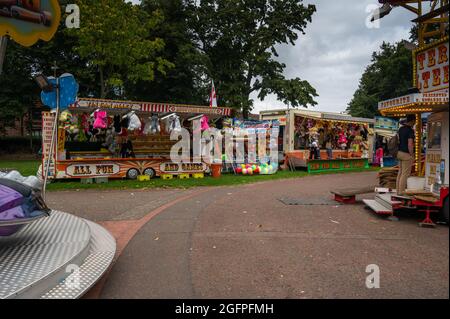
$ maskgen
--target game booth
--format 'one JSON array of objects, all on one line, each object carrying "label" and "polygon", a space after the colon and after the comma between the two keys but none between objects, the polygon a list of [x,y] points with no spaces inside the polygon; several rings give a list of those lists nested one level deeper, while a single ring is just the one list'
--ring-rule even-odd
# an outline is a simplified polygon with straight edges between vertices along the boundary
[{"label": "game booth", "polygon": [[398,120],[386,117],[376,116],[375,119],[374,132],[374,136],[372,165],[382,167],[391,167],[397,165],[397,161],[394,155],[390,153],[388,146],[389,140],[394,137],[397,133],[399,128],[399,124]]},{"label": "game booth", "polygon": [[292,169],[299,167],[307,168],[308,172],[337,171],[368,168],[373,156],[373,137],[375,120],[363,118],[353,117],[343,114],[298,110],[284,110],[264,111],[260,113],[261,120],[278,119],[280,123],[279,149],[283,154],[285,166]]},{"label": "game booth", "polygon": [[[415,138],[415,159],[414,176],[409,179],[405,197],[397,195],[394,190],[387,190],[383,193],[377,194],[374,200],[365,200],[366,205],[379,214],[394,215],[395,211],[402,209],[418,210],[425,213],[425,217],[420,226],[435,226],[430,217],[432,213],[442,213],[444,219],[448,222],[449,216],[448,198],[449,172],[449,93],[448,89],[449,77],[449,48],[448,37],[421,47],[414,51],[414,84],[420,93],[414,93],[385,101],[379,102],[379,109],[381,114],[388,117],[401,118],[413,113],[416,117]],[[426,115],[426,135],[423,139],[423,123],[422,118]],[[422,156],[422,150],[425,150],[425,156]]]},{"label": "game booth", "polygon": [[275,174],[278,170],[278,139],[280,128],[279,120],[241,120],[236,118],[232,119],[230,118],[223,121],[222,130],[222,135],[226,137],[228,135],[233,137],[225,141],[222,152],[226,170],[235,174],[250,175],[270,175]]},{"label": "game booth", "polygon": [[[184,154],[176,154],[188,160],[184,163],[173,163],[170,158],[171,149],[179,141],[170,139],[171,132],[180,132],[182,127],[193,133],[193,120],[199,119],[201,124],[201,132],[214,125],[217,120],[231,115],[231,108],[215,108],[199,106],[139,102],[90,99],[80,99],[59,115],[57,141],[50,163],[49,178],[58,179],[77,179],[88,180],[93,179],[100,180],[110,178],[147,179],[155,177],[171,178],[174,176],[187,177],[191,176],[200,177],[206,172],[210,172],[210,167],[200,158],[194,159],[189,151],[183,150]],[[43,164],[46,163],[50,148],[54,115],[50,112],[43,112]]]}]

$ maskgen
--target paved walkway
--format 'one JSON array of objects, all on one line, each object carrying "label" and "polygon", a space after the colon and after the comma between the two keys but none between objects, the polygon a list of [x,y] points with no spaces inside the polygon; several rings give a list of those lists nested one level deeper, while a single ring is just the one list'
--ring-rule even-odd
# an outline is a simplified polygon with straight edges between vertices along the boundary
[{"label": "paved walkway", "polygon": [[[335,188],[356,187],[376,183],[376,172],[313,176],[292,180],[284,180],[236,187],[202,188],[188,190],[80,192],[50,193],[50,205],[99,222],[112,231],[118,240],[120,254],[108,277],[97,288],[92,296],[107,298],[449,298],[449,233],[447,225],[432,229],[417,227],[417,221],[421,216],[403,216],[399,222],[387,221],[358,205],[338,206],[323,199],[331,198],[329,191]],[[366,267],[370,264],[379,265],[381,273],[381,289],[366,289]],[[281,202],[282,198],[300,199],[317,205],[288,206]]]}]

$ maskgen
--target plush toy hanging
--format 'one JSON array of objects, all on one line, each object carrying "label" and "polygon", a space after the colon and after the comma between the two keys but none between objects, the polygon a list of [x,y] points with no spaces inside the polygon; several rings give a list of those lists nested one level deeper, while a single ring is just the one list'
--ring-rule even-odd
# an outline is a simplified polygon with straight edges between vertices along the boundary
[{"label": "plush toy hanging", "polygon": [[70,112],[66,110],[66,111],[61,112],[60,116],[59,117],[59,121],[60,123],[59,128],[67,129],[71,124],[71,120],[72,116]]},{"label": "plush toy hanging", "polygon": [[179,132],[181,131],[181,124],[179,116],[178,116],[174,114],[168,118],[168,133],[172,133],[172,131]]},{"label": "plush toy hanging", "polygon": [[224,129],[228,129],[232,128],[232,119],[230,118],[225,118],[223,121],[223,127]]},{"label": "plush toy hanging", "polygon": [[348,141],[344,131],[342,131],[339,133],[339,137],[338,141],[339,147],[343,150],[344,150],[348,147],[347,146]]},{"label": "plush toy hanging", "polygon": [[113,123],[115,133],[118,134],[122,133],[121,132],[122,127],[121,124],[121,120],[120,115],[115,115],[114,118],[114,125]]},{"label": "plush toy hanging", "polygon": [[126,115],[128,119],[128,130],[131,131],[135,131],[135,130],[139,131],[141,128],[142,124],[139,118],[135,113],[134,110]]},{"label": "plush toy hanging", "polygon": [[107,115],[106,111],[100,110],[96,110],[94,113],[94,121],[93,128],[96,129],[106,129],[107,127]]},{"label": "plush toy hanging", "polygon": [[148,119],[150,120],[146,122],[144,128],[143,133],[144,135],[148,135],[151,134],[151,126],[152,128],[151,118]]},{"label": "plush toy hanging", "polygon": [[82,130],[83,130],[85,134],[87,134],[89,130],[89,117],[87,113],[83,113],[81,116],[80,121],[80,126]]},{"label": "plush toy hanging", "polygon": [[204,131],[210,128],[208,121],[209,121],[207,116],[205,115],[203,115],[201,119],[201,130]]},{"label": "plush toy hanging", "polygon": [[[149,129],[149,133],[153,134],[160,133],[161,131],[161,129],[158,115],[157,114],[153,114],[150,119],[150,122],[146,124],[150,124]],[[144,134],[146,134],[145,132]]]},{"label": "plush toy hanging", "polygon": [[73,117],[71,113],[70,112],[66,110],[61,113],[59,119],[60,125],[59,123],[59,128],[63,129],[66,131],[68,140],[75,140],[76,135],[79,133],[79,129],[77,125],[78,119]]},{"label": "plush toy hanging", "polygon": [[356,136],[353,141],[352,144],[353,151],[358,152],[362,151],[361,150],[362,138],[361,136]]},{"label": "plush toy hanging", "polygon": [[108,129],[106,135],[105,143],[101,145],[106,148],[107,148],[110,153],[113,154],[115,153],[116,149],[115,134],[113,129]]}]

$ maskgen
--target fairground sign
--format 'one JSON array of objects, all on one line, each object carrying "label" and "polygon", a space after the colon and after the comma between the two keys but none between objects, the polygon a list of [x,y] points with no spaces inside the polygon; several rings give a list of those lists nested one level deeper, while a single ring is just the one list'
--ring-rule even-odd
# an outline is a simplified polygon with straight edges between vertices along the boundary
[{"label": "fairground sign", "polygon": [[50,41],[58,28],[61,17],[61,12],[58,0],[0,0],[0,36],[9,36],[15,41],[24,46],[30,46],[34,44],[40,39],[46,41]]},{"label": "fairground sign", "polygon": [[449,88],[449,48],[448,37],[419,49],[413,52],[414,66],[414,86],[418,88],[420,92],[424,93],[444,90]]},{"label": "fairground sign", "polygon": [[378,109],[381,110],[397,107],[411,106],[418,105],[426,105],[437,104],[435,105],[447,104],[449,101],[449,92],[447,88],[443,90],[438,92],[433,92],[420,94],[420,93],[411,94],[379,102],[378,105]]},{"label": "fairground sign", "polygon": [[190,113],[211,114],[223,116],[231,116],[231,108],[224,108],[220,107],[214,108],[202,106],[185,105],[145,102],[123,101],[110,100],[81,98],[74,104],[69,107],[74,108],[88,108],[93,109],[97,108],[108,109],[125,109],[153,113]]}]

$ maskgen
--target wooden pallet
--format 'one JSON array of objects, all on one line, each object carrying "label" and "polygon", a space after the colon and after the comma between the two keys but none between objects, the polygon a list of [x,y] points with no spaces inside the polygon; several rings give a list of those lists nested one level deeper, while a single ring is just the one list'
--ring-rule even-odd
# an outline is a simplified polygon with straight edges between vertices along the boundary
[{"label": "wooden pallet", "polygon": [[335,201],[346,204],[352,204],[356,203],[356,195],[366,194],[369,193],[373,193],[376,186],[365,186],[367,187],[357,188],[352,188],[336,190],[332,190],[331,193],[335,195],[334,196]]}]

